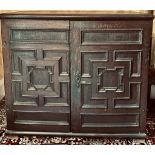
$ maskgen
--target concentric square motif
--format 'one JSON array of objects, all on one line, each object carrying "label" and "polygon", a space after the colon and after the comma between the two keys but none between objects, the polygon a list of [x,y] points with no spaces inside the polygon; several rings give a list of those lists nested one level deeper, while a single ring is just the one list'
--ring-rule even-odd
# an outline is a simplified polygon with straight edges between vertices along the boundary
[{"label": "concentric square motif", "polygon": [[[67,97],[65,93],[62,91],[66,90],[67,93],[69,80],[68,70],[62,66],[66,61],[67,57],[67,53],[66,51],[58,52],[45,51],[41,49],[33,51],[32,50],[22,51],[13,51],[13,70],[12,77],[14,93],[14,100],[17,100],[19,104],[19,102],[28,102],[34,104],[31,102],[35,102],[37,105],[36,98],[44,98],[40,101],[43,102],[49,102],[50,98],[55,98],[54,102],[56,103],[55,99],[57,99],[57,103],[64,101],[63,103],[67,103]],[[39,103],[39,105],[42,104],[46,104],[44,103]]]},{"label": "concentric square motif", "polygon": [[88,81],[86,82],[82,82],[82,88],[83,106],[85,107],[84,103],[85,104],[92,106],[95,104],[99,107],[103,108],[103,107],[107,108],[108,107],[115,108],[119,107],[120,108],[128,107],[129,108],[134,105],[135,106],[139,107],[141,87],[141,59],[142,59],[141,55],[142,51],[138,50],[113,50],[115,51],[87,52],[81,52],[81,61],[83,65],[81,71],[82,69],[82,81]]}]

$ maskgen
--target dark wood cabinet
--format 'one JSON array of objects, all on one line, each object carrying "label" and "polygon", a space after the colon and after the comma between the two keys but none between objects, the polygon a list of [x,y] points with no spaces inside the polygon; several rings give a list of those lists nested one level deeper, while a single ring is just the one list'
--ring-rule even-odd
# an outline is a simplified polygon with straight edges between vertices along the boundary
[{"label": "dark wood cabinet", "polygon": [[65,135],[97,136],[144,137],[145,135],[147,96],[148,74],[148,70],[150,47],[152,28],[152,15],[55,15],[2,15],[2,34],[5,72],[5,82],[7,113],[7,132],[19,134],[42,134]]}]

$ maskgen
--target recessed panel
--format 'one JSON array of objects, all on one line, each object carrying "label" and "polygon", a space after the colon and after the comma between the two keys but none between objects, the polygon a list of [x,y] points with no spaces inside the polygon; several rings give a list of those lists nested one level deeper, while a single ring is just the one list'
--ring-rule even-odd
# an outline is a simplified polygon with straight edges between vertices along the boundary
[{"label": "recessed panel", "polygon": [[38,69],[34,69],[31,74],[32,80],[33,85],[37,88],[40,89],[38,88],[43,88],[47,86],[49,83],[49,74],[47,70],[47,69],[42,68],[40,69],[39,67]]},{"label": "recessed panel", "polygon": [[141,100],[140,102],[141,90],[141,84],[140,82],[138,83],[132,83],[126,84],[127,90],[126,89],[127,94],[126,92],[127,95],[123,95],[123,97],[120,93],[118,96],[116,93],[114,100],[113,99],[114,103],[114,107],[117,108],[138,108],[140,104]]},{"label": "recessed panel", "polygon": [[26,58],[31,59],[29,60],[35,59],[35,50],[12,50],[12,68],[13,74],[18,73],[16,74],[21,74],[22,70],[21,69],[21,63],[22,63],[20,59],[22,56],[22,58]]},{"label": "recessed panel", "polygon": [[142,31],[140,30],[89,30],[91,31],[87,30],[89,31],[83,31],[82,34],[82,44],[86,44],[84,45],[91,44],[109,44],[142,44]]},{"label": "recessed panel", "polygon": [[107,106],[108,100],[106,95],[99,95],[95,94],[95,95],[93,94],[92,89],[93,89],[92,84],[83,84],[81,87],[81,102],[82,108],[94,108],[92,109],[99,108],[107,108]]},{"label": "recessed panel", "polygon": [[110,114],[105,114],[101,115],[97,114],[95,116],[93,115],[85,114],[87,115],[82,115],[82,121],[83,127],[119,127],[123,126],[121,127],[128,126],[138,126],[139,124],[139,115],[137,114],[125,114],[127,113],[123,114],[119,113],[115,114],[112,114],[108,113]]},{"label": "recessed panel", "polygon": [[66,31],[55,30],[41,29],[40,30],[34,29],[12,29],[11,32],[10,40],[12,41],[25,42],[43,42],[48,41],[56,43],[67,43],[68,41],[68,32]]},{"label": "recessed panel", "polygon": [[35,114],[32,110],[32,113],[30,110],[29,112],[23,111],[15,111],[14,113],[15,121],[17,122],[21,122],[25,120],[26,122],[26,120],[29,121],[53,121],[53,124],[55,120],[55,124],[58,124],[60,122],[67,122],[65,123],[69,122],[69,114],[65,113],[67,114],[63,113],[58,113],[46,112],[48,111],[44,112],[37,112],[36,110]]}]

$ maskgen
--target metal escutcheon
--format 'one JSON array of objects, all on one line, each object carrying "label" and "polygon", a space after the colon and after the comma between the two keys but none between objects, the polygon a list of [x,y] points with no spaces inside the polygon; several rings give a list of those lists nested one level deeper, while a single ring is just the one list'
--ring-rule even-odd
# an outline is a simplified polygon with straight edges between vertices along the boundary
[{"label": "metal escutcheon", "polygon": [[81,75],[79,71],[78,71],[76,72],[75,73],[75,82],[77,87],[79,88],[80,86],[81,79]]}]

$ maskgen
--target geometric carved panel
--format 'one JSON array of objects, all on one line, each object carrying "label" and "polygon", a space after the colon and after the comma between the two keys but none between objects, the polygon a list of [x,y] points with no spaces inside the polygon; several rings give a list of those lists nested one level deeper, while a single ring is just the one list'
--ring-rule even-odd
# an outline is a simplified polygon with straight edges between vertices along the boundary
[{"label": "geometric carved panel", "polygon": [[[82,74],[81,83],[81,96],[82,100],[81,100],[83,109],[84,108],[107,108],[107,96],[105,95],[101,95],[96,93],[97,90],[98,92],[101,86],[102,88],[100,73],[102,69],[102,64],[106,63],[108,59],[108,55],[107,51],[100,52],[96,51],[97,52],[81,52],[81,64],[82,62],[81,69]],[[88,81],[83,83],[82,83],[83,81]],[[98,66],[95,65],[98,64]]]},{"label": "geometric carved panel", "polygon": [[116,94],[114,98],[113,97],[114,107],[117,108],[139,108],[141,91],[141,84],[140,82],[138,83],[139,82],[135,83],[131,83],[129,82],[128,86],[125,93],[121,94],[120,92],[120,94]]},{"label": "geometric carved panel", "polygon": [[[25,102],[27,105],[27,101],[30,106],[32,101],[34,100],[35,105],[37,103],[36,100],[38,100],[38,104],[41,105],[51,106],[56,103],[57,103],[57,105],[67,106],[69,101],[68,96],[69,87],[68,83],[69,83],[68,65],[66,61],[67,59],[67,51],[61,51],[57,52],[51,51],[44,51],[41,49],[37,49],[39,50],[30,51],[32,50],[25,52],[24,50],[19,51],[19,52],[15,50],[13,52],[13,59],[12,57],[14,69],[12,75],[13,83],[13,88],[18,86],[19,91],[16,90],[12,92],[16,93],[15,96],[21,96],[19,101],[18,99],[18,105],[21,101],[21,103]],[[14,97],[14,102],[17,103],[16,99],[18,98]],[[22,98],[25,98],[26,96],[27,100],[22,100]],[[61,65],[65,64],[66,64],[65,67]],[[28,98],[30,98],[30,101],[28,102]]]},{"label": "geometric carved panel", "polygon": [[[32,61],[24,59],[22,62],[23,69],[24,71],[26,70],[29,72],[24,72],[23,74],[24,78],[23,83],[23,91],[25,95],[30,95],[33,93],[34,96],[35,94],[37,98],[38,95],[42,95],[52,97],[60,97],[60,84],[58,70],[59,70],[59,66],[58,66],[60,62],[58,61],[62,60],[58,57],[53,60],[32,60]],[[34,74],[41,74],[37,76],[40,76],[38,77],[34,77]],[[53,78],[54,82],[52,84],[52,78],[51,74],[53,74]],[[42,88],[43,89],[38,89],[40,88]],[[58,69],[57,70],[57,71],[54,70]],[[41,75],[42,72],[43,75]],[[37,69],[32,69],[35,68]],[[47,70],[48,67],[48,72]],[[36,87],[37,89],[35,89]],[[44,69],[45,68],[47,69]],[[54,69],[51,69],[52,68]]]},{"label": "geometric carved panel", "polygon": [[118,63],[123,62],[121,63],[128,62],[129,66],[129,77],[140,77],[141,75],[141,61],[142,57],[141,55],[142,51],[140,50],[115,50],[113,54],[113,61]]},{"label": "geometric carved panel", "polygon": [[81,62],[85,61],[81,67],[82,75],[81,85],[82,93],[81,91],[82,101],[82,107],[85,108],[122,108],[127,107],[125,108],[139,107],[140,100],[141,82],[141,51],[134,50],[132,51],[121,50],[117,51],[116,49],[112,51],[102,52],[81,52]]}]

